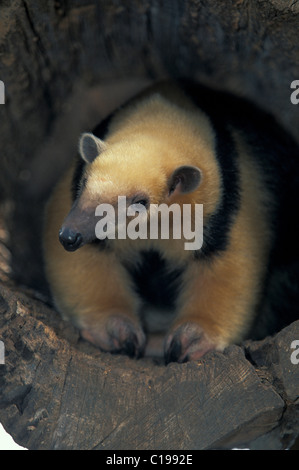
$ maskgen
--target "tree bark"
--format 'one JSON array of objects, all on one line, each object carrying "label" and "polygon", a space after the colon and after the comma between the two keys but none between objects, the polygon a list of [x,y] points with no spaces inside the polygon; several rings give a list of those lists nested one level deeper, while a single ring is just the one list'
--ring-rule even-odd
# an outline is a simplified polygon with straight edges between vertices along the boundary
[{"label": "tree bark", "polygon": [[281,0],[257,1],[250,0],[205,2],[198,0],[150,0],[142,2],[134,0],[108,2],[104,0],[88,3],[78,0],[68,3],[60,1],[35,2],[31,0],[14,0],[0,5],[1,79],[6,85],[6,105],[0,107],[1,117],[1,140],[7,160],[1,182],[3,188],[10,188],[10,183],[15,181],[15,168],[26,167],[52,129],[56,118],[63,110],[67,97],[78,83],[88,86],[123,78],[137,78],[156,79],[165,76],[188,76],[215,87],[249,98],[274,114],[298,139],[299,118],[296,106],[290,104],[291,82],[299,77],[299,48],[297,38],[298,28],[299,2]]},{"label": "tree bark", "polygon": [[[272,338],[228,348],[223,354],[213,352],[197,363],[163,365],[146,359],[134,361],[124,357],[101,353],[80,340],[76,330],[63,322],[53,309],[34,297],[36,290],[46,291],[41,259],[40,235],[44,202],[58,176],[73,156],[79,133],[90,129],[105,115],[148,83],[161,78],[184,76],[249,99],[274,115],[299,143],[299,107],[290,102],[291,82],[299,79],[299,2],[280,0],[248,0],[228,1],[180,0],[72,1],[50,1],[15,0],[0,2],[0,79],[5,83],[5,105],[0,105],[0,132],[1,148],[0,173],[1,221],[5,221],[8,230],[0,229],[7,238],[0,251],[0,269],[4,265],[4,275],[0,280],[0,339],[5,344],[5,364],[0,366],[0,421],[19,443],[31,449],[191,449],[226,448],[235,445],[248,445],[252,448],[285,448],[291,446],[299,430],[298,392],[299,388],[299,366],[291,363],[291,342],[299,338],[299,323],[294,323]],[[14,281],[7,283],[6,274],[9,270]],[[35,290],[28,292],[24,285]]]},{"label": "tree bark", "polygon": [[62,321],[60,317],[38,300],[7,287],[1,287],[0,335],[5,345],[5,365],[0,365],[0,420],[20,445],[33,449],[99,449],[118,450],[127,449],[172,450],[230,448],[237,446],[256,448],[280,449],[290,446],[298,433],[299,425],[298,395],[299,385],[299,365],[292,364],[291,355],[294,351],[291,347],[292,340],[299,337],[299,321],[284,329],[273,338],[258,342],[248,342],[240,346],[231,346],[223,353],[211,352],[199,361],[180,365],[175,363],[165,366],[162,362],[149,359],[135,360],[99,351],[80,339],[75,329]]}]

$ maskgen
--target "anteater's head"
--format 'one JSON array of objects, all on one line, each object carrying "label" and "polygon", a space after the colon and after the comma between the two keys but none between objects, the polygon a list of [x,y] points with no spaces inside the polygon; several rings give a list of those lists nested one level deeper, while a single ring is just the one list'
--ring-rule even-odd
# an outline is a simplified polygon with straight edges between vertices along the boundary
[{"label": "anteater's head", "polygon": [[81,157],[81,170],[80,177],[76,184],[73,204],[60,229],[59,240],[67,251],[74,251],[86,244],[96,240],[95,227],[99,219],[95,214],[96,208],[101,204],[108,204],[115,208],[116,214],[118,209],[118,196],[126,196],[126,206],[142,207],[148,212],[151,204],[158,204],[165,203],[169,205],[176,202],[185,203],[194,202],[194,195],[202,180],[202,172],[196,165],[188,163],[194,161],[184,154],[183,149],[171,147],[167,138],[153,139],[150,135],[142,134],[115,141],[111,139],[105,142],[90,133],[84,133],[79,139],[79,153]]}]

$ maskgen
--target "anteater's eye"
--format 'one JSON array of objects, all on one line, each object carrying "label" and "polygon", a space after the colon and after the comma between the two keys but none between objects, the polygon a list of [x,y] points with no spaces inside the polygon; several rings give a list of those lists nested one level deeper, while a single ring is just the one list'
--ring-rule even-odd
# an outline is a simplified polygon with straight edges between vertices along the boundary
[{"label": "anteater's eye", "polygon": [[136,205],[137,204],[143,205],[144,207],[148,208],[149,206],[149,199],[144,195],[136,195],[132,200],[132,204]]}]

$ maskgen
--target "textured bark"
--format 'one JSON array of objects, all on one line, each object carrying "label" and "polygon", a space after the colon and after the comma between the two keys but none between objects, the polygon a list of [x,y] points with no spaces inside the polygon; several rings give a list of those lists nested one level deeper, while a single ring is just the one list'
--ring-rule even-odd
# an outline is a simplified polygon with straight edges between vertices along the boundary
[{"label": "textured bark", "polygon": [[104,0],[96,2],[74,1],[36,2],[28,0],[15,0],[11,2],[1,2],[0,13],[1,78],[6,86],[6,106],[1,106],[1,141],[7,161],[6,174],[2,174],[3,187],[15,179],[15,164],[25,169],[52,129],[56,116],[63,110],[67,97],[78,83],[88,86],[123,78],[139,78],[154,79],[164,76],[189,76],[216,87],[248,97],[266,109],[272,111],[297,139],[299,119],[296,106],[290,104],[290,83],[299,77],[299,48],[297,38],[299,19],[299,3],[284,0],[256,1],[251,0],[205,2],[198,0],[158,0],[144,1],[134,0],[108,2]]},{"label": "textured bark", "polygon": [[299,321],[283,330],[273,338],[258,342],[248,342],[242,346],[231,346],[223,353],[212,352],[198,362],[165,366],[150,359],[133,360],[126,357],[102,353],[80,339],[75,329],[63,321],[40,301],[3,286],[1,292],[0,336],[5,344],[5,365],[0,365],[0,420],[18,442],[31,449],[106,449],[110,450],[133,449],[161,449],[172,450],[222,448],[245,445],[251,448],[284,448],[292,444],[299,430],[298,392],[299,388],[299,365],[291,364],[292,340],[299,337]]},{"label": "textured bark", "polygon": [[[198,363],[165,365],[144,359],[137,361],[101,353],[80,340],[75,329],[65,324],[45,302],[38,300],[20,284],[37,289],[47,289],[43,278],[40,245],[41,211],[49,191],[75,151],[78,133],[92,127],[111,110],[148,83],[159,78],[186,76],[212,86],[248,98],[274,115],[299,143],[299,108],[290,102],[290,83],[299,78],[298,44],[299,2],[280,0],[260,0],[216,1],[190,0],[62,1],[4,0],[0,6],[0,79],[5,82],[6,104],[0,106],[0,133],[1,147],[0,172],[1,220],[6,220],[8,231],[1,228],[0,265],[0,338],[5,344],[5,365],[0,365],[0,420],[19,443],[29,448],[40,449],[192,449],[228,447],[249,443],[252,448],[286,448],[292,444],[299,429],[298,393],[299,387],[299,367],[290,363],[291,342],[299,337],[298,321],[272,338],[229,348],[223,354],[211,353]],[[8,271],[19,284],[5,283]]]}]

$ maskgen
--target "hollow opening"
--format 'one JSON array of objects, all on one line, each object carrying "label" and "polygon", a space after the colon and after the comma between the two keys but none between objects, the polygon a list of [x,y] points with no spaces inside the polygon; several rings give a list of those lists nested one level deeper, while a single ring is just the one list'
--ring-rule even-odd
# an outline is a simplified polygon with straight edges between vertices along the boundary
[{"label": "hollow opening", "polygon": [[[273,115],[279,124],[299,144],[299,116],[295,81],[299,79],[298,58],[298,26],[299,4],[292,1],[288,6],[284,0],[270,0],[266,2],[234,2],[186,0],[173,0],[140,2],[136,0],[108,2],[104,0],[89,3],[83,0],[34,2],[17,0],[12,2],[2,1],[0,8],[0,79],[4,86],[5,100],[0,99],[0,140],[1,144],[0,175],[0,287],[13,286],[15,298],[28,294],[27,306],[31,309],[30,298],[36,297],[49,306],[51,302],[42,264],[41,228],[43,221],[43,208],[54,185],[75,154],[80,133],[91,130],[109,113],[148,85],[160,79],[186,77],[215,89],[231,93],[235,96],[247,99]],[[270,286],[271,302],[279,313],[278,323],[264,322],[250,337],[259,339],[277,331],[297,318],[298,282],[298,249],[294,246],[294,257],[289,258],[281,284]],[[27,436],[38,424],[29,420],[19,429],[18,419],[12,419],[8,412],[7,425],[27,444],[38,447],[41,441],[38,427],[36,439]],[[52,438],[48,427],[43,435],[48,446],[73,446],[64,438]],[[163,365],[151,380],[165,373],[164,379],[172,384],[176,365],[167,369]],[[102,385],[99,364],[94,360],[95,369],[88,363],[94,383]],[[282,417],[271,410],[265,429],[270,430]],[[250,390],[269,391],[268,374],[261,378],[265,388],[254,382]],[[286,186],[294,186],[298,180],[297,168],[290,170]],[[197,432],[191,444],[199,447],[196,424],[191,428],[187,422],[186,440],[189,445],[189,428]],[[130,364],[133,381],[138,380],[142,366]],[[242,371],[234,386],[243,384],[243,356],[236,353]],[[143,392],[149,392],[149,405],[152,401],[150,381],[146,386],[142,382]],[[72,372],[70,381],[78,379],[75,359]],[[67,416],[73,416],[64,402],[60,407]],[[110,428],[108,418],[107,435],[113,437],[114,427]],[[50,403],[53,398],[46,388],[43,392]],[[123,409],[127,410],[125,401],[130,402],[131,396],[124,395]],[[269,364],[261,360],[261,375]],[[288,159],[277,164],[288,169]],[[29,359],[34,352],[28,350],[23,358]],[[106,359],[110,373],[113,359]],[[294,240],[294,225],[290,222],[290,231]],[[261,405],[262,412],[267,406],[268,397]],[[230,399],[222,408],[230,411]],[[141,399],[140,412],[144,417],[144,405]],[[297,219],[297,213],[291,213],[289,220]],[[248,398],[246,389],[242,396],[247,404]],[[253,429],[250,421],[245,423],[245,428]],[[23,397],[23,385],[16,391]],[[200,383],[196,370],[194,384]],[[191,403],[195,393],[190,385]],[[34,410],[25,410],[31,419]],[[6,304],[0,297],[0,310]],[[224,382],[223,389],[233,393]],[[16,311],[23,308],[16,301]],[[214,373],[207,378],[214,383]],[[164,402],[168,406],[168,390]],[[66,377],[60,377],[64,387]],[[192,420],[197,414],[192,408]],[[179,392],[186,391],[184,383]],[[101,404],[98,400],[97,405],[102,413]],[[91,416],[95,410],[87,409]],[[80,443],[86,444],[84,435]],[[178,390],[174,387],[175,399]],[[155,423],[160,423],[160,414]],[[111,383],[114,392],[114,378]],[[106,398],[109,404],[110,392]]]},{"label": "hollow opening", "polygon": [[[147,85],[160,79],[186,76],[203,84],[247,98],[271,113],[287,131],[297,140],[298,112],[290,98],[292,93],[291,84],[296,77],[295,51],[290,46],[296,44],[295,20],[298,14],[296,5],[282,10],[281,2],[274,1],[264,4],[223,7],[220,1],[208,6],[191,0],[187,2],[150,2],[142,7],[133,1],[126,7],[101,2],[87,6],[56,2],[53,8],[48,1],[43,5],[17,4],[13,16],[12,7],[5,3],[1,8],[6,15],[4,22],[6,29],[1,32],[2,58],[1,78],[5,86],[5,104],[0,106],[2,126],[0,130],[2,141],[1,178],[1,282],[11,280],[21,288],[29,288],[48,301],[49,293],[43,271],[41,247],[41,229],[44,205],[56,181],[73,157],[80,133],[91,129],[108,114]],[[298,260],[294,258],[280,287],[272,287],[273,304],[284,298],[280,312],[285,311],[287,302],[292,303],[290,319],[282,318],[278,328],[293,320],[298,291],[297,268]],[[264,335],[274,332],[266,327]],[[291,174],[289,178],[298,178],[298,174]],[[285,160],[278,165],[289,165]],[[42,16],[46,22],[43,27]]]}]

